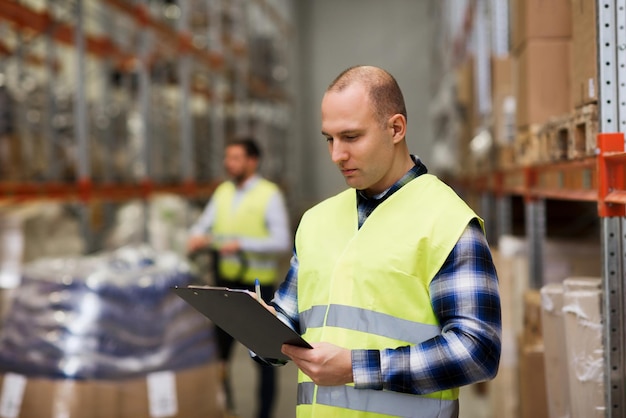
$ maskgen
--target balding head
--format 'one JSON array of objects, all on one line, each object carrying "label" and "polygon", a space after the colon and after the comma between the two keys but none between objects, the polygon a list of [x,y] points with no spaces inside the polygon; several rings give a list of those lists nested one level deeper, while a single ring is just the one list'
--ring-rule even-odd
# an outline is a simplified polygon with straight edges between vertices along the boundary
[{"label": "balding head", "polygon": [[374,111],[380,123],[384,124],[388,118],[396,114],[400,114],[407,118],[407,114],[404,99],[402,93],[398,84],[394,77],[386,71],[380,68],[372,66],[354,66],[345,70],[334,79],[327,89],[327,92],[335,91],[340,92],[352,84],[358,83],[364,86],[369,92],[368,96],[371,100]]}]

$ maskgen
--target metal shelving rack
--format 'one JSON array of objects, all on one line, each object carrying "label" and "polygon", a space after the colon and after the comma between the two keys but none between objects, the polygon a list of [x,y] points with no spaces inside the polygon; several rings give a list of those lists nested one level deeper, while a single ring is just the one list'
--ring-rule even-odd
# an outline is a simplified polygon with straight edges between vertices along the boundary
[{"label": "metal shelving rack", "polygon": [[491,221],[498,225],[498,234],[506,232],[510,225],[511,210],[510,196],[522,196],[524,201],[526,234],[529,244],[529,269],[531,286],[538,289],[543,283],[543,245],[546,235],[546,199],[596,202],[601,225],[603,295],[602,300],[605,365],[604,373],[606,418],[626,418],[626,147],[624,134],[626,129],[626,0],[596,0],[597,12],[597,44],[598,104],[599,118],[596,155],[583,159],[496,170],[461,182],[461,188],[485,195],[494,195],[496,208]]},{"label": "metal shelving rack", "polygon": [[[246,32],[249,8],[255,7],[263,12],[265,21],[272,22],[278,32],[291,29],[280,2],[263,0],[242,0],[227,2],[219,0],[193,0],[181,2],[161,2],[165,5],[177,5],[180,17],[168,22],[155,16],[151,8],[160,2],[111,0],[21,1],[4,1],[0,11],[0,25],[20,37],[26,32],[31,39],[45,39],[51,56],[41,57],[29,55],[17,57],[24,68],[37,62],[46,67],[50,80],[54,79],[56,61],[53,53],[58,44],[71,49],[74,56],[73,62],[61,64],[73,68],[75,87],[72,92],[76,167],[71,179],[62,179],[55,175],[54,165],[58,162],[50,154],[46,155],[49,171],[41,178],[0,179],[0,199],[4,205],[40,199],[86,202],[95,199],[122,201],[132,198],[144,198],[156,192],[174,193],[193,198],[205,198],[212,192],[220,171],[222,144],[229,134],[255,133],[263,128],[277,126],[284,128],[285,121],[289,121],[288,107],[284,105],[290,94],[280,82],[261,80],[250,70],[248,60],[251,53]],[[93,131],[87,109],[92,106],[87,97],[87,62],[95,59],[104,72],[115,68],[133,89],[139,117],[144,126],[142,143],[136,156],[143,168],[129,179],[110,179],[110,170],[105,170],[102,179],[94,178],[91,151]],[[158,174],[153,156],[158,146],[162,146],[162,133],[152,125],[155,115],[150,101],[155,99],[155,88],[159,67],[173,64],[175,68],[165,70],[175,74],[179,97],[177,128],[179,159],[175,176]],[[97,7],[103,21],[122,19],[135,29],[128,32],[135,38],[123,44],[114,33],[90,33],[85,27],[86,9]],[[204,100],[206,104],[208,138],[199,138],[194,131],[193,110],[189,107],[194,100]],[[208,149],[203,164],[210,173],[198,173],[194,146],[205,140]],[[204,34],[190,24],[193,15],[205,14]],[[17,45],[14,50],[5,46],[0,49],[0,54],[16,57],[23,45]],[[101,97],[110,100],[111,80],[105,80]],[[67,8],[66,19],[58,18],[52,9]],[[263,118],[253,113],[252,108],[262,108],[270,117]],[[228,132],[228,119],[233,119],[236,132]],[[53,132],[49,132],[42,143],[49,145]],[[284,172],[277,170],[267,174],[274,177]],[[109,165],[111,155],[102,159]],[[223,22],[237,23],[228,28]]]},{"label": "metal shelving rack", "polygon": [[[290,0],[188,0],[184,1],[112,0],[6,0],[0,8],[0,32],[11,35],[0,42],[0,73],[8,62],[17,62],[19,77],[36,67],[44,73],[46,101],[41,115],[43,130],[36,143],[31,131],[41,129],[29,127],[29,109],[25,101],[17,104],[20,126],[19,138],[21,166],[28,167],[35,151],[44,168],[25,170],[13,178],[0,177],[0,206],[9,206],[35,201],[54,201],[76,206],[89,251],[96,250],[89,226],[90,205],[103,203],[105,207],[138,199],[145,202],[154,194],[175,194],[190,200],[202,201],[209,197],[220,179],[222,148],[227,137],[240,134],[251,134],[268,143],[267,131],[282,133],[274,164],[263,164],[264,176],[294,178],[284,171],[290,158],[287,145],[290,116],[287,104],[292,94],[283,79],[275,78],[261,79],[249,61],[254,52],[248,42],[255,39],[249,30],[260,24],[271,27],[271,36],[282,41],[291,30]],[[66,100],[70,105],[67,114],[71,122],[61,139],[55,124],[60,101],[54,87],[60,69],[72,72],[71,91]],[[266,50],[275,59],[259,65],[290,65],[277,42]],[[59,155],[61,141],[74,155],[70,163]],[[44,43],[44,52],[32,50]],[[249,18],[253,8],[257,13],[254,19]],[[94,100],[93,84],[99,89]]]},{"label": "metal shelving rack", "polygon": [[599,211],[602,219],[603,271],[603,288],[604,328],[606,415],[610,417],[626,417],[626,315],[625,308],[626,272],[624,267],[626,259],[626,234],[625,214],[626,194],[624,182],[624,168],[626,161],[624,154],[624,134],[626,125],[626,0],[597,0],[598,18],[597,31],[598,39],[599,130],[604,133],[621,131],[621,135],[611,135],[603,138],[601,133],[599,140],[608,142],[612,138],[615,142],[615,150],[622,153],[614,156],[614,162],[603,163],[601,168],[612,166],[616,172],[606,171],[607,176],[613,174],[612,184],[604,184],[602,192],[608,192],[609,201],[604,207],[600,206]]}]

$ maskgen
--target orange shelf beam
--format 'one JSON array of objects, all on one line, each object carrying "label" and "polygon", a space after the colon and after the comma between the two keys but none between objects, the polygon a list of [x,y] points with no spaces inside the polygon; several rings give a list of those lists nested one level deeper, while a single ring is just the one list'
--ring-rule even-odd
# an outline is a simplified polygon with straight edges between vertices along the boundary
[{"label": "orange shelf beam", "polygon": [[188,197],[207,197],[211,195],[218,183],[217,182],[197,183],[190,181],[179,184],[154,184],[148,180],[133,184],[95,184],[85,181],[74,183],[50,183],[0,182],[0,200],[4,203],[22,203],[41,200],[66,201],[80,201],[85,202],[93,200],[124,201],[134,199],[145,199],[155,194],[164,193],[176,194]]},{"label": "orange shelf beam", "polygon": [[208,66],[209,68],[218,70],[222,68],[224,64],[223,56],[212,52],[195,47],[192,42],[190,35],[186,33],[182,33],[164,23],[152,18],[146,5],[138,4],[134,5],[122,0],[106,0],[106,3],[136,20],[135,21],[140,25],[154,31],[159,37],[175,50],[182,53],[189,53],[193,56],[200,62]]},{"label": "orange shelf beam", "polygon": [[[4,1],[0,10],[0,19],[6,20],[23,29],[29,30],[39,34],[49,33],[57,41],[66,45],[72,46],[74,43],[74,28],[67,24],[56,21],[45,11],[39,12],[31,9],[19,3],[12,1]],[[120,49],[109,39],[105,37],[99,37],[88,35],[86,37],[86,50],[93,55],[100,57],[110,57],[125,65],[134,58],[132,55]]]},{"label": "orange shelf beam", "polygon": [[528,201],[539,198],[580,201],[597,202],[599,217],[626,216],[626,155],[623,133],[602,133],[597,135],[598,152],[596,156],[576,160],[516,167],[476,176],[461,183],[464,187],[477,192],[492,191],[496,196],[509,195],[519,195]]},{"label": "orange shelf beam", "polygon": [[599,152],[597,159],[597,169],[599,178],[598,195],[598,212],[601,217],[607,217],[626,216],[626,199],[624,199],[626,192],[625,188],[626,184],[624,176],[625,172],[626,156],[624,152],[624,133],[602,133],[597,135],[597,141]]}]

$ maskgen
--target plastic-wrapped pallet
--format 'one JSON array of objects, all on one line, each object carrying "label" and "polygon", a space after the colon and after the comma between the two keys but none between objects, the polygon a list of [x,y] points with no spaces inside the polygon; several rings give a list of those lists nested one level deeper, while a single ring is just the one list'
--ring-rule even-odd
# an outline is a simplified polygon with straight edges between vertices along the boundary
[{"label": "plastic-wrapped pallet", "polygon": [[[70,398],[64,389],[61,403],[67,398],[82,406],[81,418],[86,417],[84,410],[86,400],[80,393],[92,393],[96,385],[108,385],[115,388],[115,396],[123,398],[134,391],[148,388],[156,376],[163,380],[156,387],[177,387],[176,376],[185,376],[195,369],[209,367],[211,376],[217,376],[217,358],[212,328],[207,320],[171,291],[172,286],[184,286],[195,280],[186,262],[174,253],[153,251],[150,247],[122,247],[114,252],[92,256],[60,259],[41,259],[24,266],[21,286],[16,293],[0,336],[0,368],[11,373],[8,377],[21,376],[41,386],[69,385]],[[213,396],[212,405],[217,408],[221,394],[216,383],[213,395],[205,386],[204,399]],[[118,410],[108,409],[109,416],[125,416],[121,398],[106,407],[118,406]],[[4,388],[0,402],[0,417],[7,398]],[[158,416],[179,416],[176,408],[169,413],[161,412]],[[52,406],[60,400],[49,396]],[[175,384],[164,384],[172,379]]]},{"label": "plastic-wrapped pallet", "polygon": [[572,418],[600,418],[605,416],[604,387],[604,365],[602,335],[601,296],[601,278],[577,277],[564,280],[563,308],[569,377],[570,412]]},{"label": "plastic-wrapped pallet", "polygon": [[545,370],[547,398],[550,418],[562,418],[570,416],[567,355],[563,310],[563,283],[551,283],[541,287],[541,310],[543,341],[545,351],[544,364]]}]

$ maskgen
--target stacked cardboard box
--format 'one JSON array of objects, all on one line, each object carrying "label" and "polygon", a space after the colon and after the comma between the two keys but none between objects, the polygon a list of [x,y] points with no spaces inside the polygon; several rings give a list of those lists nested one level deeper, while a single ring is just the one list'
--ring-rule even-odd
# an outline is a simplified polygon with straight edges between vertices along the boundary
[{"label": "stacked cardboard box", "polygon": [[491,86],[492,96],[492,115],[493,135],[498,166],[504,168],[514,165],[513,154],[513,143],[515,136],[515,118],[516,106],[513,88],[512,65],[512,59],[510,55],[503,56],[493,56],[491,62],[491,68],[492,82]]},{"label": "stacked cardboard box", "polygon": [[604,389],[604,365],[602,335],[601,296],[601,278],[576,277],[566,279],[563,283],[564,290],[563,311],[564,316],[567,366],[569,370],[568,381],[571,418],[600,418],[605,416]]},{"label": "stacked cardboard box", "polygon": [[475,70],[475,63],[473,58],[469,58],[455,70],[456,100],[460,113],[460,118],[459,141],[458,148],[461,166],[465,167],[469,167],[471,163],[470,141],[474,136],[477,124],[477,115],[475,103],[475,90],[474,86]]},{"label": "stacked cardboard box", "polygon": [[587,104],[596,103],[598,95],[597,74],[597,35],[596,21],[597,19],[596,0],[571,0],[572,32],[571,67],[571,96],[575,109]]},{"label": "stacked cardboard box", "polygon": [[545,350],[544,363],[546,374],[546,388],[550,418],[558,418],[570,416],[569,404],[568,371],[566,353],[563,311],[563,287],[561,283],[551,283],[541,288],[543,337]]},{"label": "stacked cardboard box", "polygon": [[[555,334],[545,337],[546,325],[549,329],[553,324],[544,324],[540,310],[542,302],[529,290],[528,242],[523,238],[505,235],[498,240],[498,247],[491,250],[498,274],[502,313],[502,353],[498,374],[494,380],[489,382],[489,397],[493,417],[504,418],[514,418],[534,416],[540,417],[539,410],[547,415],[548,401],[552,401],[548,385],[552,380],[544,381],[544,351],[546,356],[553,356],[552,352],[548,353],[546,344],[554,345],[552,339]],[[553,283],[560,287],[568,277],[581,276],[596,276],[601,274],[601,248],[596,239],[590,242],[557,240],[549,239],[544,244],[544,283]],[[566,356],[562,353],[562,363]],[[555,378],[551,373],[547,378]]]},{"label": "stacked cardboard box", "polygon": [[144,378],[137,378],[121,380],[86,380],[30,378],[10,373],[0,375],[0,416],[7,418],[155,418],[199,418],[212,417],[221,418],[225,416],[224,395],[219,383],[219,363],[209,363],[204,365],[175,372],[165,371],[148,375]]},{"label": "stacked cardboard box", "polygon": [[505,144],[512,143],[514,135],[515,99],[513,93],[512,60],[510,55],[504,56],[493,56],[491,62],[493,118],[494,134],[494,139],[497,144]]},{"label": "stacked cardboard box", "polygon": [[524,326],[519,345],[520,383],[520,418],[548,418],[548,410],[545,380],[546,372],[544,366],[544,348],[542,330],[540,293],[536,290],[527,290],[524,295]]},{"label": "stacked cardboard box", "polygon": [[496,377],[488,383],[489,387],[488,392],[490,396],[490,405],[494,417],[505,418],[517,418],[519,409],[518,384],[518,354],[516,350],[517,345],[515,327],[515,311],[515,298],[519,293],[516,288],[518,284],[515,273],[519,270],[520,257],[513,256],[510,252],[503,252],[492,248],[492,256],[497,269],[502,310],[502,350],[499,369]]},{"label": "stacked cardboard box", "polygon": [[571,16],[571,0],[512,0],[512,49],[514,60],[514,85],[516,100],[516,122],[518,130],[523,130],[534,124],[543,124],[551,117],[567,113],[571,109],[570,88],[570,74]]},{"label": "stacked cardboard box", "polygon": [[570,417],[575,418],[599,418],[605,416],[604,395],[604,365],[602,339],[601,298],[601,279],[594,277],[568,277],[561,283],[552,283],[541,288],[542,300],[543,335],[545,350],[546,389],[549,401],[550,418]]}]

